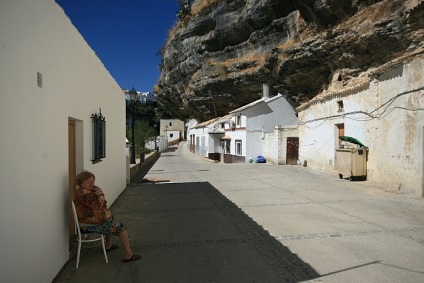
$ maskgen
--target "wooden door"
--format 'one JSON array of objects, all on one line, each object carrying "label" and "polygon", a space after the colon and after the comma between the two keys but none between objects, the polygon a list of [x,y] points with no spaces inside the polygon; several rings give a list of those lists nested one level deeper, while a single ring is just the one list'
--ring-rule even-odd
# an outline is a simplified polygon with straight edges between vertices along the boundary
[{"label": "wooden door", "polygon": [[286,165],[295,165],[297,164],[299,148],[299,138],[297,137],[288,137],[287,140],[286,162]]},{"label": "wooden door", "polygon": [[69,236],[70,240],[74,236],[75,232],[75,226],[74,228],[75,223],[73,217],[72,209],[71,204],[71,200],[73,199],[74,193],[76,186],[75,180],[76,172],[76,149],[75,126],[75,121],[68,119],[68,140],[69,172],[69,182],[68,195],[69,199],[68,203],[69,225]]},{"label": "wooden door", "polygon": [[340,136],[344,136],[345,129],[344,128],[344,124],[338,124],[336,125],[337,129],[337,132],[338,136],[337,136],[338,142],[338,146],[340,147],[342,140],[338,138]]}]

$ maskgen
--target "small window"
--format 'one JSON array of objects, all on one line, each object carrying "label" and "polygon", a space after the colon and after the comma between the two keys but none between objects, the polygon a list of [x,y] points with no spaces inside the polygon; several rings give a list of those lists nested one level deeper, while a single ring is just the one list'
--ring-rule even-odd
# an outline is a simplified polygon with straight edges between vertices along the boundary
[{"label": "small window", "polygon": [[239,126],[241,125],[241,115],[237,115],[236,118],[236,125]]},{"label": "small window", "polygon": [[338,107],[338,112],[344,112],[344,105],[342,100],[338,100],[340,101],[337,101]]},{"label": "small window", "polygon": [[172,126],[172,122],[169,122],[169,126]]},{"label": "small window", "polygon": [[172,138],[173,137],[173,133],[170,133],[170,137]]},{"label": "small window", "polygon": [[242,141],[240,140],[235,140],[236,150],[236,155],[242,155]]}]

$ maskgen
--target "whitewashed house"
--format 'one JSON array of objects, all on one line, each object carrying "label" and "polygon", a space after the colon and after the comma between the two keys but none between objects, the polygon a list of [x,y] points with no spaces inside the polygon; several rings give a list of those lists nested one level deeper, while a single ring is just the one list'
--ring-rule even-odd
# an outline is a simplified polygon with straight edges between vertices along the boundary
[{"label": "whitewashed house", "polygon": [[299,136],[298,129],[299,125],[279,125],[274,127],[274,131],[264,134],[264,137],[262,145],[263,149],[263,156],[267,156],[267,162],[270,162],[271,164],[286,165],[297,165],[299,157]]},{"label": "whitewashed house", "polygon": [[[227,130],[224,138],[225,142],[225,149],[226,153],[224,162],[229,163],[249,162],[251,160],[255,161],[258,155],[264,156],[267,160],[274,164],[279,164],[279,145],[287,140],[287,135],[285,136],[281,134],[279,129],[287,128],[291,129],[298,124],[298,119],[294,107],[280,94],[273,97],[269,97],[269,86],[265,84],[263,87],[263,96],[262,98],[228,113],[232,115],[230,128]],[[281,140],[284,136],[286,140]],[[292,131],[296,135],[296,131]]]},{"label": "whitewashed house", "polygon": [[186,138],[185,125],[183,121],[176,119],[161,119],[160,122],[160,136],[165,136],[167,139],[169,144],[171,145],[177,143],[181,140],[185,139]]},{"label": "whitewashed house", "polygon": [[226,127],[228,130],[228,123],[232,115],[226,115],[226,116],[215,118],[198,124],[191,129],[190,133],[191,139],[194,143],[194,153],[206,158],[217,161],[223,161],[223,152],[222,138],[224,137]]},{"label": "whitewashed house", "polygon": [[[52,0],[1,0],[0,6],[0,148],[0,249],[2,256],[0,271],[2,282],[51,282],[70,257],[70,238],[74,232],[71,212],[70,199],[75,189],[74,175],[83,170],[92,171],[96,176],[96,182],[103,190],[110,205],[126,187],[125,103],[121,89],[96,55],[65,14],[62,8]],[[99,122],[98,129],[106,130],[105,134],[98,133],[99,140],[93,140],[93,121]],[[92,114],[97,114],[97,118],[92,118]],[[100,109],[103,118],[99,119]]]},{"label": "whitewashed house", "polygon": [[299,134],[300,138],[299,156],[302,161],[307,159],[307,165],[314,169],[332,172],[336,176],[335,150],[339,148],[340,141],[338,137],[342,135],[354,137],[360,141],[369,148],[367,167],[367,179],[381,184],[384,188],[411,194],[417,196],[424,196],[424,166],[423,162],[424,142],[424,62],[423,47],[407,56],[384,65],[355,79],[349,81],[347,85],[343,85],[343,72],[335,74],[333,83],[329,90],[308,103],[298,107],[300,122]]},{"label": "whitewashed house", "polygon": [[198,124],[198,121],[197,120],[192,118],[187,121],[185,125],[187,136],[187,146],[190,152],[195,153],[195,142],[194,133],[195,131],[194,127]]}]

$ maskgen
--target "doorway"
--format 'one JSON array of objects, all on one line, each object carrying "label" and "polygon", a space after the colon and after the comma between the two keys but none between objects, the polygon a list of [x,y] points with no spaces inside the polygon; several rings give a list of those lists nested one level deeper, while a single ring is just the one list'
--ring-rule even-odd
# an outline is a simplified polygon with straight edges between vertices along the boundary
[{"label": "doorway", "polygon": [[299,138],[297,137],[287,137],[287,141],[286,160],[286,165],[296,165],[297,163],[299,152]]},{"label": "doorway", "polygon": [[72,212],[71,201],[73,198],[76,185],[75,177],[76,175],[76,127],[75,120],[68,119],[68,164],[69,170],[68,174],[69,178],[68,197],[68,208],[69,230],[69,250],[70,252],[73,248],[74,245],[72,244],[76,242],[75,228],[75,224]]},{"label": "doorway", "polygon": [[337,135],[336,140],[337,140],[336,144],[336,148],[340,148],[340,147],[342,140],[338,138],[340,137],[338,136],[344,136],[345,131],[345,127],[343,122],[342,124],[335,124],[336,128],[336,133]]}]

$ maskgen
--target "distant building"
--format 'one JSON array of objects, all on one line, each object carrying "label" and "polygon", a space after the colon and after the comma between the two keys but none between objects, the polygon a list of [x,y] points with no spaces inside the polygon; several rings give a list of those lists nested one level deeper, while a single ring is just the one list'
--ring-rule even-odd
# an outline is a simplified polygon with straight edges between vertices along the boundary
[{"label": "distant building", "polygon": [[[155,102],[157,101],[157,97],[154,93],[148,92],[135,91],[137,92],[136,101],[138,101],[144,104],[148,103],[149,102]],[[125,95],[125,98],[128,102],[130,99],[129,92],[132,90],[128,90],[124,89],[123,91]]]},{"label": "distant building", "polygon": [[185,139],[186,135],[185,129],[185,125],[183,121],[176,119],[161,119],[160,122],[160,136],[164,136],[167,137],[169,143],[176,142],[180,140]]}]

